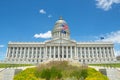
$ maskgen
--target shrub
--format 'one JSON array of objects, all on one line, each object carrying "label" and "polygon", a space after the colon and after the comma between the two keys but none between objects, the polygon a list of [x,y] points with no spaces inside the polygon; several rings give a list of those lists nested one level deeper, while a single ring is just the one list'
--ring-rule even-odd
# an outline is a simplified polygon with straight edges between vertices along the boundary
[{"label": "shrub", "polygon": [[40,77],[43,78],[47,79],[45,80],[50,80],[51,79],[52,80],[57,79],[61,79],[62,77],[61,71],[57,69],[55,68],[57,67],[53,67],[49,69],[47,68],[48,69],[43,69],[41,72],[41,73]]},{"label": "shrub", "polygon": [[55,62],[51,62],[47,64],[43,64],[38,66],[39,67],[33,68],[29,68],[21,72],[16,75],[15,74],[14,80],[79,80],[81,79],[84,80],[82,79],[87,80],[108,80],[108,78],[100,73],[101,72],[96,71],[95,69],[82,66],[83,67],[73,66],[68,64],[68,62],[64,61],[53,61]]}]

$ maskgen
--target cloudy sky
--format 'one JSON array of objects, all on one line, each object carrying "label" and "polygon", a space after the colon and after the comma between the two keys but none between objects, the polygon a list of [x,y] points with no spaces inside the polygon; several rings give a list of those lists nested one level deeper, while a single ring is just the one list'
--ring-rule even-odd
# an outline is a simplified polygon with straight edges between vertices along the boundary
[{"label": "cloudy sky", "polygon": [[44,41],[51,38],[51,31],[53,28],[56,21],[56,19],[57,21],[61,15],[66,22],[67,22],[70,29],[71,35],[71,39],[73,39],[77,41],[95,41],[100,40],[100,37],[104,37],[103,41],[110,41],[114,42],[115,46],[115,53],[116,55],[120,55],[120,0],[0,0],[0,60],[3,60],[5,57],[8,41],[27,42],[33,42]]}]

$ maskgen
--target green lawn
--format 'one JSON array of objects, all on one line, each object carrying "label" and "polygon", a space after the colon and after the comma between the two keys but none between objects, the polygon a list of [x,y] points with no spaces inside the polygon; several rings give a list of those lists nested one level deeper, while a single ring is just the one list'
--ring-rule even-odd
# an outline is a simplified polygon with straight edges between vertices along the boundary
[{"label": "green lawn", "polygon": [[106,64],[88,64],[91,66],[97,66],[110,67],[120,67],[120,63],[108,63]]},{"label": "green lawn", "polygon": [[11,67],[15,67],[28,66],[32,66],[32,64],[12,64],[0,63],[0,68],[6,68]]}]

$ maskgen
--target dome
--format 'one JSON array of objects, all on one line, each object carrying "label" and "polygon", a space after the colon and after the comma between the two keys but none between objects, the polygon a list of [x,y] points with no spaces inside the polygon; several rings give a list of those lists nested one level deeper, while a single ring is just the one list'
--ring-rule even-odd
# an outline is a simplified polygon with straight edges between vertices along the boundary
[{"label": "dome", "polygon": [[62,38],[60,37],[65,38],[69,38],[70,33],[69,28],[69,26],[68,29],[66,30],[66,34],[61,33],[63,27],[61,26],[64,24],[66,24],[68,26],[66,22],[65,19],[64,21],[62,17],[60,17],[59,20],[57,20],[54,27],[52,31],[52,38]]},{"label": "dome", "polygon": [[56,24],[68,24],[62,19],[64,18],[60,17],[59,20],[56,21]]}]

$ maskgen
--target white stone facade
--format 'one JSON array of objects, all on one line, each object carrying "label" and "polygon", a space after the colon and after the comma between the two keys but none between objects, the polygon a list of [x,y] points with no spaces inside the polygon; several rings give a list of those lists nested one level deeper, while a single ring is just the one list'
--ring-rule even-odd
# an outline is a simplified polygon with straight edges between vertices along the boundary
[{"label": "white stone facade", "polygon": [[8,45],[6,59],[7,62],[16,63],[39,63],[43,62],[59,60],[60,61],[64,60],[71,61],[77,61],[81,63],[100,63],[109,62],[113,62],[117,59],[115,59],[113,43],[111,42],[77,42],[74,40],[70,40],[70,31],[68,30],[67,29],[66,34],[61,33],[61,24],[65,23],[67,24],[61,17],[55,24],[55,26],[52,32],[52,39],[44,42],[9,42]]}]

